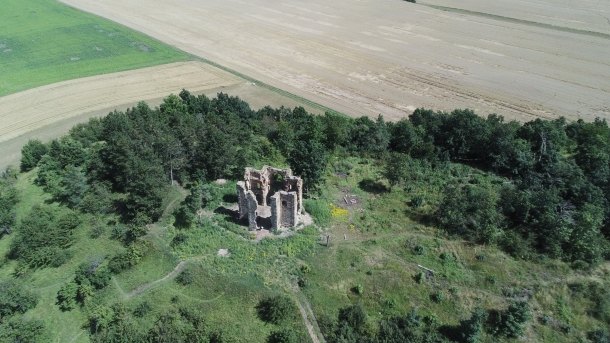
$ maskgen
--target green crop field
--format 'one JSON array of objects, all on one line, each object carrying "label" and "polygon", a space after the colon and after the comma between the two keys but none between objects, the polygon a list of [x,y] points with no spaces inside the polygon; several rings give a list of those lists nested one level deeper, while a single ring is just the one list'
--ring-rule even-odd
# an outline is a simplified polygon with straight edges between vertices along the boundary
[{"label": "green crop field", "polygon": [[187,60],[188,55],[151,38],[112,22],[77,10],[53,0],[3,0],[0,12],[0,96],[26,89],[51,83],[70,79],[138,68],[166,63]]}]

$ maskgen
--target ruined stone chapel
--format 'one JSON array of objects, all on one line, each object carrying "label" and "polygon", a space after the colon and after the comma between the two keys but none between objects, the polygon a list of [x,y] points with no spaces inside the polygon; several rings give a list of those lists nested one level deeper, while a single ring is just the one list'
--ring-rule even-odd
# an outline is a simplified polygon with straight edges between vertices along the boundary
[{"label": "ruined stone chapel", "polygon": [[273,232],[283,231],[298,225],[303,212],[302,197],[303,180],[299,177],[293,176],[291,170],[264,166],[260,171],[252,168],[245,168],[244,181],[239,181],[236,186],[238,195],[239,215],[240,220],[247,217],[249,230],[256,230],[263,226],[264,222],[270,220],[270,226]]}]

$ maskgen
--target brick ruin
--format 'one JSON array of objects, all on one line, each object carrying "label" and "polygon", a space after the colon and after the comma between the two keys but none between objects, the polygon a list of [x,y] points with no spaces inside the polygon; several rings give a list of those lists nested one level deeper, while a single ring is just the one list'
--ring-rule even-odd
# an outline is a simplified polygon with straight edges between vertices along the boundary
[{"label": "brick ruin", "polygon": [[239,211],[239,219],[241,220],[247,217],[249,230],[256,230],[261,226],[259,220],[270,218],[271,226],[273,232],[283,231],[298,225],[300,217],[303,212],[302,197],[303,182],[301,178],[293,175],[291,170],[265,166],[260,170],[245,168],[244,181],[237,182],[237,187]]}]

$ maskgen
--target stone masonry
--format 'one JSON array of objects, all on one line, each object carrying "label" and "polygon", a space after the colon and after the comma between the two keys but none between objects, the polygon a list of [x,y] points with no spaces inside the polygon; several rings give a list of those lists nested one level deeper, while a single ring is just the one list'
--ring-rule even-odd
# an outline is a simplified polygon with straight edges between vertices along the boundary
[{"label": "stone masonry", "polygon": [[303,182],[301,178],[293,175],[291,169],[282,169],[265,166],[259,171],[252,168],[246,168],[244,175],[244,181],[238,181],[237,186],[239,213],[239,220],[248,219],[249,230],[256,230],[260,227],[259,220],[270,217],[272,230],[276,232],[297,226],[300,216],[303,212],[302,195]]}]

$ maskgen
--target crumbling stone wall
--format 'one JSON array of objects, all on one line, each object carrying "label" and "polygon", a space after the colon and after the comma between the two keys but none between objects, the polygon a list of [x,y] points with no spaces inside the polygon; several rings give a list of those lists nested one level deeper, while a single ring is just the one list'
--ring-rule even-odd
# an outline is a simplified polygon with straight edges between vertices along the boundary
[{"label": "crumbling stone wall", "polygon": [[302,194],[303,182],[301,178],[293,175],[291,169],[282,169],[266,166],[259,170],[251,168],[246,168],[244,175],[244,181],[237,182],[237,189],[239,205],[239,218],[244,219],[247,215],[250,230],[255,230],[258,228],[257,219],[261,213],[267,211],[259,211],[259,207],[267,208],[270,205],[270,214],[272,229],[276,231],[296,226],[299,221],[299,215],[303,213]]}]

